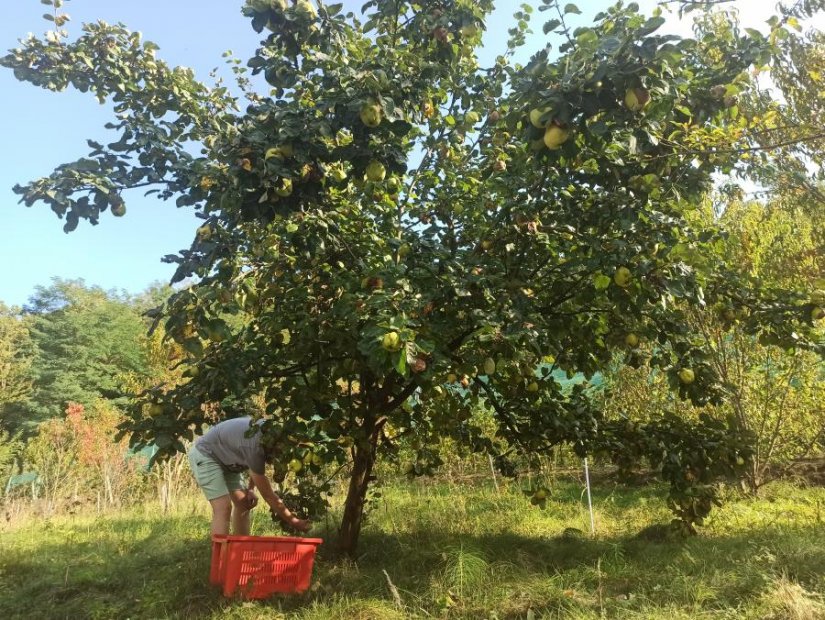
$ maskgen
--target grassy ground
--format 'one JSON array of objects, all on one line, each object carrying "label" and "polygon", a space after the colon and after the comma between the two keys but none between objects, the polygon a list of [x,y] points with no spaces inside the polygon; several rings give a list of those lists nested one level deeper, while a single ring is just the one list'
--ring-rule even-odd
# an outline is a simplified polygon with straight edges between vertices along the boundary
[{"label": "grassy ground", "polygon": [[[161,517],[148,508],[99,518],[67,517],[38,522],[0,533],[0,618],[275,618],[330,619],[457,618],[488,619],[531,618],[806,619],[825,618],[825,490],[779,485],[767,488],[762,499],[733,499],[717,512],[699,537],[683,542],[659,542],[635,537],[644,526],[669,520],[658,488],[601,487],[595,495],[597,538],[562,535],[566,528],[589,529],[580,486],[572,482],[555,485],[553,497],[544,511],[530,507],[515,487],[497,492],[485,486],[402,485],[385,488],[372,513],[362,540],[362,555],[357,563],[334,557],[332,543],[321,548],[312,590],[302,597],[256,602],[227,601],[207,585],[209,554],[205,501],[183,502],[172,516]],[[276,533],[265,512],[258,510],[253,534]],[[326,537],[324,522],[312,533]],[[388,580],[392,582],[402,606],[395,601]]]}]

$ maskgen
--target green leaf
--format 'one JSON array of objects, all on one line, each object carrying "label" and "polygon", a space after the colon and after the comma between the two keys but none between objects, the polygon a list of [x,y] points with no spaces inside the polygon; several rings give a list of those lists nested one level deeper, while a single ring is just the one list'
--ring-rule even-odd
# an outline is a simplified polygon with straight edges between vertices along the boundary
[{"label": "green leaf", "polygon": [[610,285],[611,281],[610,277],[604,274],[599,273],[594,276],[594,285],[597,290],[603,290],[607,289]]},{"label": "green leaf", "polygon": [[613,54],[618,51],[621,47],[621,42],[618,38],[614,37],[607,37],[602,39],[599,45],[599,50],[606,54]]},{"label": "green leaf", "polygon": [[561,21],[555,18],[546,22],[543,27],[543,33],[547,34],[553,31],[561,25]]},{"label": "green leaf", "polygon": [[397,372],[402,376],[406,376],[407,370],[407,354],[406,347],[402,347],[402,349],[396,353],[396,358],[394,363],[394,367]]},{"label": "green leaf", "polygon": [[665,24],[666,20],[662,17],[653,17],[649,19],[636,31],[638,36],[645,36],[651,34]]},{"label": "green leaf", "polygon": [[564,8],[564,14],[576,14],[578,15],[582,13],[580,9],[574,4],[572,3],[568,3]]},{"label": "green leaf", "polygon": [[203,346],[199,339],[195,338],[189,338],[183,342],[183,346],[186,351],[190,353],[197,358],[202,357],[203,353]]}]

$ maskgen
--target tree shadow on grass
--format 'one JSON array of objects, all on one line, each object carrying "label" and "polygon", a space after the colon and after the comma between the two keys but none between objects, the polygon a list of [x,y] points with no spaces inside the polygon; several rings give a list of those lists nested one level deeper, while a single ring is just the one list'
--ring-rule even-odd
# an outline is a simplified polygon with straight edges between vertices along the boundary
[{"label": "tree shadow on grass", "polygon": [[[433,583],[438,583],[456,549],[468,549],[484,559],[489,582],[520,588],[526,580],[569,580],[607,597],[619,596],[631,589],[670,592],[672,575],[699,581],[707,577],[706,572],[729,570],[738,577],[729,587],[717,585],[715,604],[734,607],[747,597],[758,595],[765,582],[764,573],[786,574],[803,583],[820,583],[825,566],[825,546],[805,544],[821,536],[820,528],[813,526],[782,530],[755,530],[741,535],[721,537],[702,536],[682,542],[653,543],[629,537],[602,538],[531,537],[505,532],[475,535],[423,530],[391,534],[368,527],[364,532],[357,564],[335,553],[335,539],[327,540],[319,552],[312,589],[306,595],[254,603],[256,609],[299,613],[305,606],[324,605],[337,598],[355,601],[393,600],[386,575],[407,599],[435,614]],[[112,519],[98,536],[72,536],[75,540],[51,540],[47,532],[35,555],[3,548],[0,596],[0,618],[115,618],[197,618],[221,615],[235,605],[208,584],[210,549],[201,521],[175,517],[162,521]]]}]

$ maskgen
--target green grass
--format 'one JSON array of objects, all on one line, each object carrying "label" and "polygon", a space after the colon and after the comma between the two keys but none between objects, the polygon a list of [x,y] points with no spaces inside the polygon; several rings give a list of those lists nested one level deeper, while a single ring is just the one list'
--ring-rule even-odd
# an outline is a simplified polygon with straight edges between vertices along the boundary
[{"label": "green grass", "polygon": [[[312,590],[303,596],[256,602],[227,601],[207,584],[209,560],[206,503],[195,499],[180,504],[174,514],[164,517],[147,507],[99,518],[63,517],[23,525],[0,533],[0,618],[297,618],[301,619],[442,618],[624,618],[641,619],[764,618],[809,620],[825,617],[825,490],[779,485],[768,487],[760,500],[733,498],[714,514],[700,536],[683,542],[651,542],[634,536],[645,526],[669,520],[660,488],[600,488],[595,494],[597,538],[562,536],[564,528],[590,528],[579,485],[569,482],[557,484],[544,512],[530,507],[515,487],[498,493],[486,486],[456,486],[439,483],[389,486],[376,501],[363,537],[358,563],[337,557],[325,523],[318,523],[314,533],[328,539],[317,560]],[[258,511],[253,534],[272,534],[276,531],[264,511]],[[396,604],[387,577],[398,593],[402,607]]]}]

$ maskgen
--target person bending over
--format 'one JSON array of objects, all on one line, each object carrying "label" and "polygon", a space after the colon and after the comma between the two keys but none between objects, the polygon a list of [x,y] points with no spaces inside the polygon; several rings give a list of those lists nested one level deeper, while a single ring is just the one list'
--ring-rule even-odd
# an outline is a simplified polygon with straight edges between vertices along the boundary
[{"label": "person bending over", "polygon": [[[260,432],[247,436],[253,422],[249,416],[224,421],[214,426],[205,434],[194,442],[188,453],[191,468],[198,485],[203,491],[212,508],[211,534],[228,535],[231,521],[233,534],[247,536],[250,532],[250,512],[258,503],[256,488],[275,514],[290,527],[300,532],[306,532],[310,527],[310,523],[293,515],[275,492],[265,473],[266,453],[262,445]],[[249,485],[244,485],[242,473],[249,469]]]}]

